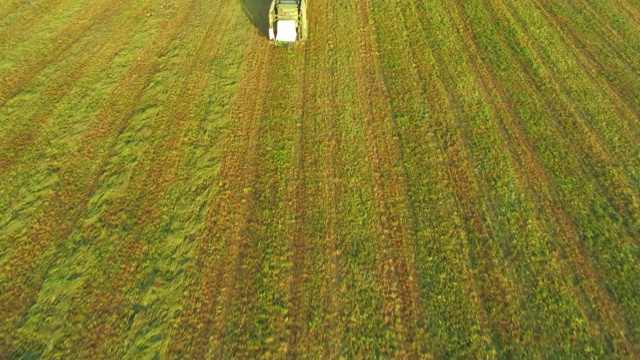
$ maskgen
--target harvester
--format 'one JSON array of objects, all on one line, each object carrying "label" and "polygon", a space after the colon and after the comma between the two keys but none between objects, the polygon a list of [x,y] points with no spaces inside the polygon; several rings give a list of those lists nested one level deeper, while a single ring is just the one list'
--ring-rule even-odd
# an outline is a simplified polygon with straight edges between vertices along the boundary
[{"label": "harvester", "polygon": [[272,0],[269,12],[269,38],[277,45],[287,46],[289,48],[308,39],[308,25],[306,13],[306,0]]}]

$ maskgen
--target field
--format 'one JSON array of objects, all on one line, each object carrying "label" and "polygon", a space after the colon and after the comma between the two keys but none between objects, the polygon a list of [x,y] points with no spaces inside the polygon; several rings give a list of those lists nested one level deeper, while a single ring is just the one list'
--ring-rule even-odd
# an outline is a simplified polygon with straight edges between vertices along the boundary
[{"label": "field", "polygon": [[266,15],[270,0],[0,0],[0,358],[9,358],[341,358],[640,358],[640,2],[636,0],[341,0],[309,0],[310,41],[290,52],[267,42]]}]

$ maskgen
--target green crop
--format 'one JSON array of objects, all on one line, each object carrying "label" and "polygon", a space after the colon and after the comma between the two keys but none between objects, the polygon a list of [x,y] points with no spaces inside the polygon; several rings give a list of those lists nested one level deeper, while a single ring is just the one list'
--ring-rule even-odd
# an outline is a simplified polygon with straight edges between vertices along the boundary
[{"label": "green crop", "polygon": [[268,0],[200,1],[11,0],[0,2],[0,358],[636,358],[640,356],[640,87],[638,72],[640,45],[637,7],[630,0],[489,0],[485,1],[309,0],[309,39],[289,52],[268,42]]}]

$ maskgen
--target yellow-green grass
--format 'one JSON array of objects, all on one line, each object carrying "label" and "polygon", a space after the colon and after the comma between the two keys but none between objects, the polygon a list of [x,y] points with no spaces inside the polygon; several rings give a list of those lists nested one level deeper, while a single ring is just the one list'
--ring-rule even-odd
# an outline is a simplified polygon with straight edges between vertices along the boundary
[{"label": "yellow-green grass", "polygon": [[266,0],[25,1],[10,0],[0,6],[0,358],[231,358],[637,358],[640,354],[640,46],[640,9],[634,0],[493,0],[483,1],[315,0],[308,3],[312,39],[292,51],[272,46],[265,37]]}]

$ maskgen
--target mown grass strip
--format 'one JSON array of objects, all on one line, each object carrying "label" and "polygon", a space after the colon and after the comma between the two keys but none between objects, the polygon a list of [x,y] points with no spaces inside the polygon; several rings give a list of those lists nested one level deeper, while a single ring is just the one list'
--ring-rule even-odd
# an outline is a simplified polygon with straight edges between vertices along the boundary
[{"label": "mown grass strip", "polygon": [[[74,147],[73,138],[89,126],[82,125],[78,128],[72,121],[78,117],[93,116],[92,111],[97,111],[96,105],[109,89],[109,85],[105,84],[105,79],[123,69],[116,67],[109,68],[108,63],[130,38],[131,32],[135,29],[130,23],[126,26],[109,20],[104,26],[120,26],[121,33],[104,42],[99,52],[94,53],[96,62],[85,65],[89,68],[83,71],[84,77],[80,79],[81,89],[76,89],[51,111],[51,120],[32,132],[42,131],[43,136],[34,136],[33,145],[27,150],[20,161],[14,165],[18,168],[2,173],[0,178],[4,185],[0,199],[0,208],[3,214],[0,226],[2,230],[3,238],[7,239],[17,235],[28,226],[33,214],[43,203],[56,178],[56,174],[59,169],[58,155]],[[39,93],[46,92],[47,88],[38,88]],[[86,91],[92,91],[91,95],[87,96]],[[9,153],[3,160],[10,158]],[[134,7],[131,11],[140,10]],[[7,246],[10,242],[2,243]]]},{"label": "mown grass strip", "polygon": [[[545,189],[543,197],[535,196],[527,202],[534,203],[544,202],[543,212],[548,211],[554,212],[551,216],[555,236],[560,236],[570,244],[575,244],[576,238],[570,222],[564,213],[556,211],[551,199],[547,198],[550,191],[552,194],[555,189],[550,185],[544,169],[540,169],[540,166],[535,158],[531,158],[529,145],[525,144],[519,145],[526,147],[522,153],[526,160],[519,162],[528,167],[529,174],[525,173],[520,175],[520,180],[529,186],[534,186],[534,189]],[[571,272],[574,268],[581,274],[587,273],[586,277],[587,287],[590,294],[598,293],[598,288],[600,285],[595,284],[593,279],[597,277],[593,273],[578,250],[574,247],[567,247],[568,251],[573,253],[572,256],[576,261],[565,271]],[[510,113],[512,119],[506,123],[508,134],[518,135],[515,139],[521,138],[520,131],[518,128],[513,128],[511,121],[516,118],[511,110]],[[594,334],[598,334],[598,329],[590,327],[590,333]],[[580,307],[589,306],[586,299],[582,303]],[[599,297],[599,301],[607,301],[606,298]],[[577,294],[579,299],[581,294]],[[475,47],[478,48],[476,42]]]},{"label": "mown grass strip", "polygon": [[[399,137],[403,148],[405,169],[410,185],[410,198],[416,210],[414,219],[418,242],[416,246],[421,292],[427,308],[425,320],[433,338],[432,343],[439,345],[422,351],[431,351],[440,356],[488,352],[487,317],[479,301],[477,285],[467,264],[467,253],[459,247],[467,236],[466,232],[440,232],[449,229],[460,229],[463,221],[450,207],[457,207],[454,192],[455,186],[447,180],[451,175],[446,158],[447,146],[440,142],[436,134],[441,129],[443,118],[452,118],[451,101],[442,89],[443,83],[437,78],[437,68],[428,44],[429,36],[421,30],[420,21],[415,8],[406,8],[406,12],[399,14],[406,24],[414,25],[398,29],[391,23],[378,19],[383,25],[379,33],[387,83],[390,90],[391,109],[398,125]],[[396,45],[398,38],[404,39],[415,50],[404,54]],[[386,16],[394,10],[380,5],[382,14]],[[456,240],[452,245],[444,240]],[[448,174],[444,178],[440,174]],[[452,309],[466,309],[458,311]]]},{"label": "mown grass strip", "polygon": [[569,2],[575,4],[576,8],[583,8],[582,13],[590,17],[594,20],[590,25],[595,31],[601,33],[605,38],[607,43],[616,42],[616,50],[624,49],[632,50],[625,55],[632,55],[631,57],[620,56],[621,60],[631,60],[630,64],[637,68],[638,64],[636,57],[633,54],[638,51],[638,42],[640,35],[637,31],[637,27],[640,19],[640,13],[637,9],[637,6],[627,6],[626,0],[572,0]]},{"label": "mown grass strip", "polygon": [[[624,169],[635,169],[635,157],[630,159],[631,163],[621,159],[625,166],[621,169],[601,146],[593,135],[587,133],[581,140],[575,140],[585,156],[581,159],[585,165],[585,174],[591,177],[595,187],[602,195],[595,218],[588,220],[584,213],[577,215],[576,220],[580,225],[581,230],[591,235],[594,225],[598,224],[598,231],[613,242],[611,251],[615,248],[615,256],[620,263],[627,264],[636,262],[638,258],[633,255],[638,246],[637,239],[639,219],[640,219],[637,194],[629,185]],[[635,283],[638,278],[638,273],[623,269],[615,269],[615,275],[605,277],[607,284],[618,283],[625,293],[630,283]],[[590,118],[583,113],[583,119],[567,122],[567,130],[579,134],[584,134],[583,130],[595,125],[584,125],[583,121]],[[588,104],[584,104],[575,98],[582,107],[577,110],[565,104],[569,99],[557,103],[557,97],[548,96],[548,102],[556,102],[556,106],[568,106],[567,112],[573,111],[578,118],[582,110],[589,108]],[[614,292],[615,297],[623,297],[625,306],[631,314],[637,311],[638,302],[626,300],[628,296],[619,290]],[[601,266],[611,269],[610,257],[604,260],[602,251],[592,253]],[[618,332],[628,335],[629,331],[625,329],[624,321],[618,321],[617,326],[622,328]],[[601,212],[610,213],[610,217],[596,216]],[[514,15],[518,21],[523,21],[522,15]],[[555,63],[562,60],[549,58]],[[635,322],[633,316],[628,316],[628,319]],[[538,39],[544,43],[549,39]],[[544,53],[544,48],[536,51]],[[547,52],[546,56],[553,56]],[[547,82],[553,83],[553,79]]]},{"label": "mown grass strip", "polygon": [[417,280],[413,254],[415,243],[414,230],[412,226],[413,211],[407,198],[407,183],[405,170],[402,165],[402,155],[399,148],[396,125],[391,115],[380,62],[375,32],[373,28],[372,4],[368,2],[359,2],[356,7],[360,17],[358,24],[362,32],[359,89],[367,94],[360,93],[361,98],[368,98],[362,104],[364,126],[373,176],[377,211],[377,229],[382,251],[383,259],[381,275],[385,300],[385,320],[392,331],[391,347],[393,352],[389,355],[396,357],[417,356],[426,339],[425,329],[419,320],[424,316],[418,291]]},{"label": "mown grass strip", "polygon": [[290,180],[287,185],[287,194],[283,197],[286,205],[290,209],[288,217],[292,222],[290,235],[291,259],[291,270],[287,272],[289,287],[287,303],[289,319],[287,326],[286,353],[281,355],[298,357],[302,354],[301,350],[312,344],[313,340],[309,339],[306,343],[300,340],[308,329],[310,315],[312,310],[310,306],[313,301],[310,295],[316,291],[311,282],[313,264],[316,257],[314,250],[316,239],[314,234],[322,234],[326,232],[310,225],[317,225],[310,216],[309,203],[313,201],[313,183],[309,183],[316,174],[313,168],[313,153],[310,153],[310,138],[319,138],[317,126],[309,116],[310,109],[315,101],[309,95],[313,87],[314,79],[321,81],[320,77],[314,77],[311,70],[314,66],[309,61],[311,51],[306,46],[302,58],[293,65],[301,66],[303,71],[300,82],[300,112],[295,122],[297,133],[291,146],[295,149],[292,156]]},{"label": "mown grass strip", "polygon": [[[31,119],[26,122],[43,121],[37,128],[25,133],[31,144],[20,157],[12,160],[11,170],[1,173],[0,179],[5,185],[0,194],[0,210],[3,214],[0,223],[4,235],[11,237],[25,230],[36,211],[45,202],[67,156],[73,156],[82,135],[92,124],[85,119],[95,117],[117,80],[128,68],[133,57],[128,50],[141,48],[154,27],[153,23],[142,22],[135,24],[131,22],[118,23],[118,16],[106,23],[120,28],[120,32],[111,31],[112,36],[108,40],[103,40],[100,52],[94,52],[94,61],[86,65],[88,69],[80,70],[85,76],[77,80],[75,88],[67,94],[56,105],[43,103],[42,119]],[[148,1],[122,12],[132,17],[138,17],[148,6]],[[42,98],[41,93],[49,91],[44,81],[34,100]],[[91,41],[84,44],[91,47]],[[21,100],[28,103],[28,97]]]},{"label": "mown grass strip", "polygon": [[636,114],[639,110],[639,104],[636,96],[638,91],[634,81],[635,76],[632,69],[621,66],[619,58],[610,56],[613,48],[603,45],[604,41],[593,42],[593,38],[603,38],[590,29],[589,22],[582,16],[573,7],[552,2],[540,1],[535,4],[544,12],[543,16],[562,36],[565,42],[576,55],[578,64],[584,69],[583,73],[592,82],[597,84],[601,92],[610,103],[610,107],[615,109],[617,117],[621,120],[622,126],[626,126],[624,133],[633,134],[638,137],[637,127],[638,121]]},{"label": "mown grass strip", "polygon": [[[24,279],[30,272],[29,267],[39,265],[38,257],[45,257],[49,250],[55,247],[67,237],[83,210],[90,195],[98,185],[99,176],[108,158],[109,149],[113,146],[114,138],[121,133],[131,113],[132,103],[137,100],[157,59],[175,33],[181,26],[185,18],[184,14],[179,13],[167,20],[155,39],[138,56],[129,70],[129,74],[136,74],[136,76],[126,76],[114,89],[108,102],[96,118],[102,120],[82,136],[84,140],[80,145],[76,158],[70,159],[60,171],[58,183],[49,199],[51,205],[41,210],[29,230],[29,234],[16,241],[20,246],[6,264],[2,287],[3,318],[9,323],[5,326],[13,326],[14,316],[22,311],[23,307],[31,304],[34,294],[40,286],[42,279],[36,279],[34,284],[28,285]],[[10,337],[7,342],[7,348],[13,348],[17,345]],[[33,258],[27,261],[29,254],[33,254]],[[7,278],[12,280],[8,285]]]},{"label": "mown grass strip", "polygon": [[45,37],[49,36],[56,30],[60,28],[64,20],[69,17],[82,10],[84,4],[71,4],[62,0],[45,0],[31,2],[15,8],[5,17],[0,19],[0,37],[2,40],[0,47],[4,55],[3,62],[3,67],[13,63],[10,59],[15,57],[18,49],[22,50],[29,45],[29,40],[36,40],[40,37]]},{"label": "mown grass strip", "polygon": [[227,329],[235,329],[239,324],[235,321],[245,315],[250,322],[243,325],[247,331],[241,331],[226,339],[227,346],[233,345],[253,358],[263,353],[267,356],[284,357],[288,351],[288,338],[291,332],[292,310],[293,294],[289,293],[291,285],[289,274],[293,272],[295,241],[294,236],[297,219],[295,205],[287,202],[290,198],[289,192],[297,188],[294,166],[300,155],[299,141],[303,100],[304,70],[304,48],[301,54],[290,54],[279,47],[270,55],[275,66],[269,73],[263,112],[260,122],[261,134],[254,171],[259,174],[250,189],[252,199],[245,220],[248,224],[245,235],[248,248],[244,254],[242,272],[238,274],[237,291],[231,306],[231,315],[227,321]]},{"label": "mown grass strip", "polygon": [[[502,43],[501,37],[509,38],[512,31],[505,29],[494,29],[484,24],[496,24],[505,23],[490,17],[500,13],[493,8],[484,9],[480,6],[465,6],[479,46],[487,57],[494,72],[505,88],[510,101],[515,104],[514,108],[518,118],[522,119],[525,130],[541,160],[544,167],[548,168],[551,180],[563,196],[566,189],[567,179],[572,179],[570,183],[579,182],[585,187],[581,169],[568,177],[559,177],[558,173],[566,173],[577,166],[575,157],[569,157],[567,150],[563,150],[569,139],[557,126],[548,124],[557,112],[553,112],[547,108],[547,104],[538,99],[543,96],[533,86],[537,85],[535,78],[540,71],[524,70],[513,70],[512,65],[517,69],[527,69],[528,63],[526,50],[514,51],[509,42],[503,43],[499,48],[494,45]],[[573,223],[575,214],[567,205],[573,205],[577,202],[568,202],[560,205],[570,217]],[[523,79],[515,79],[513,73],[524,75]],[[580,200],[588,197],[579,196]],[[498,37],[498,31],[503,35]],[[511,62],[505,60],[511,58]],[[526,86],[523,90],[522,84]]]},{"label": "mown grass strip", "polygon": [[[522,352],[521,343],[527,330],[520,319],[524,311],[519,305],[523,295],[519,285],[511,277],[512,267],[507,263],[499,244],[506,235],[504,229],[496,226],[495,219],[500,220],[502,214],[494,214],[493,208],[513,208],[513,204],[505,203],[481,208],[475,211],[488,213],[472,226],[479,239],[476,243],[470,242],[471,251],[475,264],[480,294],[483,304],[490,316],[490,325],[493,330],[494,345],[499,353],[514,357],[514,352]],[[396,83],[396,91],[392,92],[391,100],[395,105],[394,110],[404,130],[408,126],[407,121],[414,123],[420,121],[420,115],[424,116],[427,106],[424,100],[423,91],[414,79],[421,77],[416,70],[415,55],[411,52],[407,54],[398,54],[397,39],[401,38],[404,30],[404,42],[415,44],[420,33],[406,28],[397,29],[396,34],[390,30],[394,28],[390,21],[381,32],[381,39],[387,34],[389,38],[388,48],[395,50],[383,54],[383,58],[388,62],[387,80],[390,85]],[[508,192],[519,192],[514,187],[509,161],[503,157],[497,156],[501,151],[482,155],[485,163],[492,168],[486,172],[492,174],[492,178],[504,178],[496,181],[506,184],[510,184],[509,188],[488,185],[482,181],[482,176],[476,179],[479,195],[485,198],[484,203],[503,202],[513,196]],[[479,70],[474,62],[475,58],[467,53],[465,56],[477,83],[478,92],[483,95],[483,102],[493,96],[486,94],[488,85],[480,80]],[[482,129],[498,132],[491,120],[481,125]],[[495,143],[491,147],[499,149],[504,143],[496,141],[495,135],[483,141]],[[413,144],[405,144],[409,151],[405,151],[405,156],[409,158],[415,157]],[[388,14],[394,10],[382,7],[381,14]],[[412,91],[407,93],[407,84],[412,84]],[[386,16],[381,16],[378,21],[384,24]],[[461,47],[467,49],[468,45],[461,40]],[[406,141],[409,137],[404,133],[402,137]],[[463,38],[464,26],[459,33]],[[455,7],[448,12],[455,14]],[[404,18],[404,14],[399,14],[399,18]]]},{"label": "mown grass strip", "polygon": [[[562,99],[560,103],[574,116],[574,121],[565,122],[569,130],[583,137],[582,147],[588,161],[593,159],[598,165],[590,165],[596,178],[602,185],[607,197],[611,198],[614,209],[623,216],[634,218],[640,214],[640,208],[633,209],[633,203],[638,201],[638,181],[628,169],[640,168],[640,149],[636,146],[638,138],[632,126],[626,126],[616,114],[611,112],[607,97],[602,96],[576,62],[573,55],[562,42],[559,35],[547,29],[552,28],[540,15],[533,5],[517,7],[513,4],[507,8],[512,9],[513,18],[521,29],[537,26],[539,30],[523,37],[530,43],[536,57],[550,70],[546,83],[559,93],[557,98]],[[632,229],[638,225],[631,223]]]},{"label": "mown grass strip", "polygon": [[[256,123],[264,103],[267,74],[262,72],[269,63],[269,44],[254,34],[244,59],[238,86],[239,91],[231,108],[230,119],[231,128],[224,138],[223,153],[220,159],[220,179],[217,185],[218,190],[211,201],[211,207],[207,209],[206,226],[198,237],[202,251],[190,273],[194,278],[184,293],[185,308],[179,319],[180,324],[172,335],[169,354],[191,353],[195,355],[210,352],[216,356],[223,352],[225,333],[236,329],[226,330],[226,321],[236,282],[244,231],[243,220],[249,193],[244,190],[251,184],[255,174],[252,169],[257,157],[256,145],[259,138],[260,128]],[[203,268],[203,276],[195,276]]]},{"label": "mown grass strip", "polygon": [[[224,32],[225,38],[218,42],[221,46],[211,62],[200,75],[205,83],[206,93],[198,99],[200,105],[190,111],[189,127],[185,131],[180,165],[176,171],[177,179],[161,202],[162,218],[154,232],[155,239],[145,262],[149,264],[140,276],[145,279],[139,288],[139,297],[133,307],[141,304],[141,311],[136,317],[128,336],[133,345],[128,352],[133,356],[142,353],[166,355],[185,356],[186,352],[175,352],[171,345],[175,337],[179,340],[180,318],[188,305],[183,303],[183,295],[190,281],[197,277],[193,270],[193,265],[201,250],[196,239],[206,226],[206,209],[212,207],[213,194],[217,192],[220,179],[220,160],[223,149],[225,131],[230,127],[230,111],[238,85],[239,70],[243,55],[250,44],[247,40],[250,30],[236,5],[233,11],[236,20],[229,23],[231,28]],[[158,316],[167,320],[161,323],[157,321]]]},{"label": "mown grass strip", "polygon": [[[102,57],[105,52],[116,54],[128,39],[114,31],[113,26],[120,26],[125,30],[139,21],[133,17],[125,17],[128,12],[122,9],[114,9],[115,14],[106,18],[104,22],[95,27],[69,49],[68,54],[59,62],[46,68],[12,100],[0,109],[0,121],[6,120],[12,126],[6,126],[0,134],[0,150],[5,156],[0,159],[0,169],[4,170],[1,176],[8,175],[15,164],[20,161],[26,151],[35,151],[38,146],[31,146],[38,143],[47,123],[65,109],[60,104],[85,80],[91,77],[97,66],[106,66],[101,62],[95,60]],[[121,3],[113,6],[125,6]]]},{"label": "mown grass strip", "polygon": [[5,18],[10,15],[17,13],[26,5],[33,3],[33,1],[27,0],[8,0],[0,4],[0,22],[4,22]]},{"label": "mown grass strip", "polygon": [[[338,215],[336,209],[338,196],[336,186],[338,173],[342,171],[336,163],[336,148],[338,139],[335,104],[336,82],[334,74],[336,56],[335,45],[336,34],[332,32],[313,32],[313,40],[305,44],[305,84],[302,89],[304,100],[299,139],[300,154],[298,160],[299,171],[293,174],[298,181],[289,193],[289,202],[296,205],[296,214],[293,237],[294,251],[291,279],[291,335],[289,340],[287,357],[337,358],[342,338],[338,319],[342,305],[337,282],[340,275],[341,252],[336,247],[337,236],[336,223]],[[331,16],[327,0],[310,3],[308,12],[318,15],[311,18],[311,28],[319,29],[328,28]],[[304,202],[296,199],[300,193],[304,194]]]},{"label": "mown grass strip", "polygon": [[[55,19],[64,23],[62,27],[58,22],[44,23],[48,25],[41,31],[48,36],[38,41],[32,39],[27,43],[30,47],[29,49],[15,48],[19,52],[13,62],[22,65],[17,69],[9,69],[0,74],[0,107],[4,106],[7,102],[19,93],[40,71],[53,62],[59,61],[73,45],[77,41],[83,37],[87,32],[112,14],[116,7],[102,1],[96,0],[98,3],[89,3],[84,6],[70,7],[73,11],[66,16],[71,15],[71,19],[66,20],[64,16]],[[7,58],[11,59],[8,53]]]},{"label": "mown grass strip", "polygon": [[[138,313],[147,305],[136,298],[136,289],[151,286],[147,283],[156,276],[156,270],[139,264],[150,265],[149,257],[155,252],[156,238],[151,236],[170,215],[168,210],[174,205],[162,202],[162,196],[172,188],[178,175],[176,170],[181,159],[185,128],[194,117],[193,110],[201,100],[202,94],[207,88],[204,83],[210,73],[207,65],[215,55],[221,39],[215,36],[225,36],[224,27],[232,25],[231,21],[211,22],[211,15],[196,4],[182,32],[177,35],[171,46],[172,50],[160,61],[158,75],[153,77],[142,98],[142,104],[143,114],[130,121],[121,138],[123,145],[117,144],[121,156],[114,156],[105,177],[110,180],[119,176],[117,168],[132,168],[120,161],[130,162],[131,136],[147,133],[157,134],[153,140],[147,138],[139,143],[147,145],[135,151],[137,160],[126,183],[115,184],[109,180],[93,194],[96,201],[92,201],[100,210],[98,215],[110,225],[95,240],[106,261],[101,267],[108,268],[116,266],[115,273],[92,279],[93,285],[87,286],[85,306],[77,311],[88,315],[110,308],[111,317],[98,319],[99,332],[111,334],[105,342],[99,344],[104,354],[110,357],[121,357],[127,348],[113,345],[123,343],[130,335],[129,330]],[[125,242],[113,242],[106,248],[100,240],[121,237],[129,239]],[[227,8],[217,8],[225,15],[234,14]],[[119,286],[111,287],[111,278],[118,278]],[[188,100],[183,99],[184,94],[191,94]],[[80,238],[90,236],[80,233]]]}]

